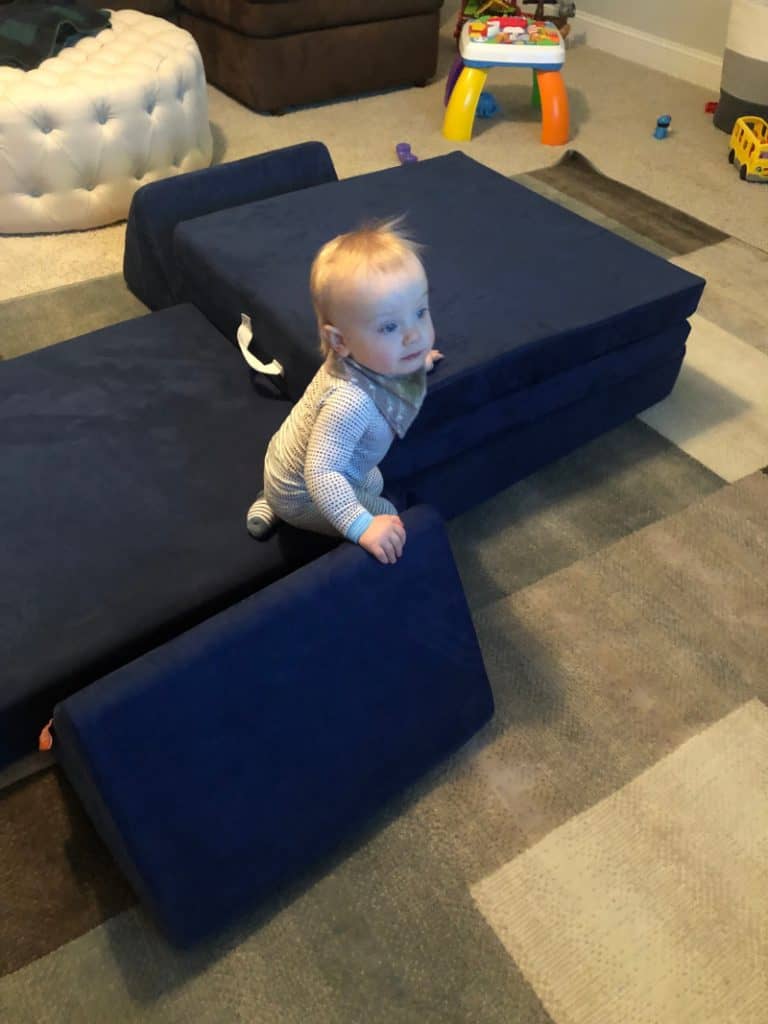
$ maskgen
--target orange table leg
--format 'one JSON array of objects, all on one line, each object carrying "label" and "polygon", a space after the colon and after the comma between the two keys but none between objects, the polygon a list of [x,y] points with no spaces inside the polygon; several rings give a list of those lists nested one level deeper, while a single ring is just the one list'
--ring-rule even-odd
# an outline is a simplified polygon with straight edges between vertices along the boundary
[{"label": "orange table leg", "polygon": [[567,144],[569,137],[569,110],[567,93],[561,73],[557,71],[537,71],[537,78],[541,100],[542,122],[542,129],[541,140],[542,144],[558,146]]}]

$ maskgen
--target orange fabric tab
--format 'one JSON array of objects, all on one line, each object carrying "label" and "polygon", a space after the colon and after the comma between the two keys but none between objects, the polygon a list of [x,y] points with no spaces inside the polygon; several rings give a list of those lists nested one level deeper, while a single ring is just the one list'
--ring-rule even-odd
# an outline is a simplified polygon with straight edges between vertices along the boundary
[{"label": "orange fabric tab", "polygon": [[53,736],[52,731],[53,719],[50,719],[49,721],[41,731],[39,736],[38,747],[39,751],[47,751],[51,749],[53,745]]}]

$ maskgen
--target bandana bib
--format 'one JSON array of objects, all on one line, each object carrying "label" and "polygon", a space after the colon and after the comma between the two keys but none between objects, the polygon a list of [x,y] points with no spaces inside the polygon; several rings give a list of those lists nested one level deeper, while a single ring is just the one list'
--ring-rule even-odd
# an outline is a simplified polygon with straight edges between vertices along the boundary
[{"label": "bandana bib", "polygon": [[402,439],[419,412],[426,393],[426,370],[424,366],[417,370],[405,375],[387,375],[378,373],[362,366],[350,357],[340,357],[331,351],[325,366],[331,375],[348,381],[356,385],[369,394],[381,414],[398,437]]}]

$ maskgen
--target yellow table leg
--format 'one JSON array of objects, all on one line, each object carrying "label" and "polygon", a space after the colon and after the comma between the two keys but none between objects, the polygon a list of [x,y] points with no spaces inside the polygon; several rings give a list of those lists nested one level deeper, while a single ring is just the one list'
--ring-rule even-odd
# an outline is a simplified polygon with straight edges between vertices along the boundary
[{"label": "yellow table leg", "polygon": [[537,71],[537,77],[541,101],[542,125],[541,142],[545,145],[565,145],[569,138],[569,110],[567,93],[563,79],[559,71]]},{"label": "yellow table leg", "polygon": [[467,141],[471,140],[475,114],[479,98],[487,78],[487,70],[465,66],[454,87],[445,111],[443,130],[444,137],[452,141]]}]

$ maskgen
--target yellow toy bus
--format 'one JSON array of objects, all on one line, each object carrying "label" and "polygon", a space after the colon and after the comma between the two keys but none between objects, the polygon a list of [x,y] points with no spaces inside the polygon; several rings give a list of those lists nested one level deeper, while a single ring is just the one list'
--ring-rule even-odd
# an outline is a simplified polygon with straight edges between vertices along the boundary
[{"label": "yellow toy bus", "polygon": [[732,130],[728,159],[730,163],[737,163],[741,180],[759,181],[768,182],[768,121],[756,116],[745,116],[737,119]]}]

